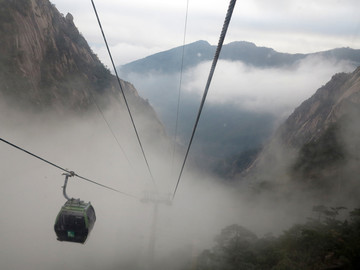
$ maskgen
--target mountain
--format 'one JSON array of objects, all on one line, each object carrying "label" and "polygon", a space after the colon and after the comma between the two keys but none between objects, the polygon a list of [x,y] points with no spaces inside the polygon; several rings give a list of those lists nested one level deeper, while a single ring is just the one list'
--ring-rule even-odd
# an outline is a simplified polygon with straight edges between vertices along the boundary
[{"label": "mountain", "polygon": [[356,108],[357,103],[356,96],[359,95],[359,79],[358,77],[360,69],[358,69],[352,74],[340,73],[333,76],[331,80],[317,91],[311,98],[303,102],[289,117],[285,122],[279,131],[285,144],[290,146],[297,147],[309,142],[316,141],[327,131],[329,127],[338,122],[340,118],[349,113],[350,108]]},{"label": "mountain", "polygon": [[269,143],[248,168],[246,172],[249,178],[258,183],[277,184],[296,184],[306,189],[323,191],[323,196],[336,193],[355,200],[360,189],[357,179],[359,174],[360,124],[360,67],[351,73],[341,73],[334,75],[328,83],[317,90],[315,94],[298,107],[279,128]]},{"label": "mountain", "polygon": [[[196,142],[193,149],[199,155],[198,160],[210,169],[223,176],[231,178],[236,174],[237,168],[246,168],[251,162],[253,157],[262,147],[265,142],[269,138],[279,122],[289,115],[298,103],[310,95],[301,94],[300,91],[307,92],[311,89],[311,93],[336,72],[352,70],[355,65],[360,65],[360,50],[341,48],[310,54],[291,54],[278,52],[273,49],[265,47],[259,47],[252,43],[244,41],[239,41],[224,45],[220,55],[220,60],[227,60],[226,63],[219,62],[213,81],[218,80],[217,86],[211,85],[210,96],[214,90],[225,94],[229,91],[240,93],[245,92],[226,102],[222,100],[222,96],[218,95],[219,101],[215,100],[206,103],[196,136]],[[184,48],[184,64],[180,104],[180,113],[178,120],[177,138],[182,144],[186,145],[193,126],[200,102],[200,95],[197,88],[204,87],[199,85],[199,78],[205,82],[208,70],[211,68],[206,65],[212,60],[216,48],[205,41],[197,41],[184,47],[179,47],[152,55],[117,68],[124,78],[135,84],[141,96],[147,99],[157,112],[166,129],[167,133],[174,136],[178,92],[180,79],[181,57]],[[303,95],[297,102],[290,105],[284,102],[278,106],[275,100],[271,101],[272,97],[262,97],[258,93],[273,92],[278,100],[286,99],[286,95],[293,96]],[[265,111],[260,105],[258,109],[250,109],[246,107],[247,103],[254,104],[261,103],[275,111],[277,106],[280,111],[272,112]],[[297,73],[305,74],[298,80]],[[304,81],[317,81],[310,85]],[[268,101],[256,101],[260,98]],[[278,91],[286,87],[286,91]],[[304,85],[302,88],[296,85]],[[234,77],[226,76],[230,74]],[[271,83],[261,83],[267,81]]]},{"label": "mountain", "polygon": [[[351,61],[355,66],[360,65],[360,50],[348,48],[339,48],[326,51],[307,54],[291,54],[278,52],[271,48],[257,46],[253,43],[245,41],[238,41],[223,45],[219,59],[231,61],[240,61],[247,65],[264,68],[275,67],[284,67],[296,64],[298,61],[310,56],[320,56],[326,58],[331,58],[337,61]],[[193,43],[188,44],[183,47],[178,47],[143,58],[118,67],[119,72],[125,76],[130,73],[147,73],[151,72],[168,73],[180,72],[182,53],[184,49],[184,58],[183,69],[185,70],[195,66],[202,62],[212,60],[217,46],[210,45],[207,41],[198,41]]]},{"label": "mountain", "polygon": [[[157,53],[149,56],[143,59],[140,59],[124,65],[118,68],[119,72],[124,75],[132,72],[141,73],[145,73],[153,71],[160,72],[171,73],[180,71],[182,53],[183,51],[183,47],[178,47],[166,51]],[[193,43],[186,45],[184,49],[184,68],[192,67],[203,61],[207,61],[211,60],[215,52],[216,48],[205,41],[198,41]]]},{"label": "mountain", "polygon": [[[0,93],[3,99],[14,108],[39,112],[46,111],[53,111],[64,112],[68,111],[83,112],[101,107],[105,110],[111,103],[118,102],[125,110],[125,105],[116,79],[92,51],[84,38],[73,23],[73,17],[69,12],[65,17],[47,0],[7,0],[0,2]],[[135,114],[141,115],[147,118],[154,132],[164,134],[164,130],[153,109],[148,102],[140,97],[132,84],[121,80],[126,95]]]}]

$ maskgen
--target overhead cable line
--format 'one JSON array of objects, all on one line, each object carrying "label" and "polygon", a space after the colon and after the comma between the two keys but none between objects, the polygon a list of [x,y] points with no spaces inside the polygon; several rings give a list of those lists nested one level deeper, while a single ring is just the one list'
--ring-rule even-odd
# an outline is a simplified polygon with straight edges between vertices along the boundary
[{"label": "overhead cable line", "polygon": [[176,149],[176,142],[178,130],[179,114],[180,106],[181,90],[182,86],[183,70],[184,63],[185,47],[186,38],[187,26],[188,16],[189,4],[189,0],[187,0],[186,11],[184,29],[183,43],[182,50],[182,54],[180,71],[179,86],[178,93],[177,106],[176,119],[175,123],[174,140],[173,150],[172,157],[172,170],[173,168],[174,161]]},{"label": "overhead cable line", "polygon": [[221,33],[215,54],[207,81],[206,85],[201,102],[200,106],[195,123],[193,129],[192,133],[188,146],[182,166],[180,172],[175,188],[173,194],[173,198],[174,200],[182,175],[186,162],[189,152],[198,124],[206,98],[211,82],[215,69],[217,63],[222,47],[226,34],[231,18],[236,2],[236,0],[230,0],[229,6],[227,12]]},{"label": "overhead cable line", "polygon": [[138,133],[137,129],[126,98],[124,90],[121,84],[120,80],[110,49],[108,45],[106,37],[104,32],[102,26],[100,19],[98,15],[96,7],[93,0],[91,0],[91,1],[97,20],[99,26],[106,46],[107,50],[109,56],[116,76],[118,84],[120,89],[131,120],[136,136],[142,152],[148,170],[154,185],[157,189],[157,186],[151,171],[145,152]]},{"label": "overhead cable line", "polygon": [[23,148],[16,145],[2,138],[0,138],[0,142],[1,141],[11,146],[28,154],[48,164],[65,172],[71,175],[71,176],[75,176],[79,178],[94,184],[102,187],[116,192],[124,195],[138,199],[137,197],[127,193],[121,191],[111,187],[104,185],[100,183],[84,177],[77,174],[73,171],[71,171],[53,163],[35,154],[28,151]]}]

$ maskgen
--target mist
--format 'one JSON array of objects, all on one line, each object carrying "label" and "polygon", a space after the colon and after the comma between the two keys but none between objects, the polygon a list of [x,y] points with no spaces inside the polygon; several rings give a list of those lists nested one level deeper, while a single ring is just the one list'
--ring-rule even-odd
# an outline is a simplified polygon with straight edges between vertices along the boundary
[{"label": "mist", "polygon": [[[225,104],[232,103],[243,109],[259,112],[265,112],[278,115],[284,115],[288,114],[303,101],[308,98],[319,88],[323,85],[335,74],[339,72],[352,72],[355,66],[351,63],[346,61],[337,61],[333,59],[319,56],[309,56],[291,66],[276,68],[260,68],[247,65],[239,61],[230,61],[220,60],[217,66],[215,74],[208,94],[207,101],[210,105],[216,103]],[[180,74],[167,74],[156,72],[145,74],[141,74],[133,73],[126,76],[132,82],[144,98],[148,98],[161,116],[164,110],[163,105],[176,99],[179,88]],[[193,68],[187,70],[183,73],[181,93],[187,103],[188,94],[192,94],[192,99],[198,99],[202,96],[211,64],[211,62],[204,62]]]},{"label": "mist", "polygon": [[[115,105],[105,110],[104,114],[119,142],[119,146],[98,111],[83,115],[47,113],[47,114],[23,112],[11,109],[10,105],[2,102],[0,118],[2,128],[1,137],[37,155],[78,174],[136,197],[131,197],[108,190],[77,178],[70,178],[67,190],[68,196],[92,202],[98,219],[85,245],[57,241],[53,227],[57,213],[65,202],[61,188],[64,182],[62,171],[4,143],[0,144],[2,159],[1,166],[0,219],[0,263],[3,269],[151,269],[149,261],[149,242],[153,217],[153,205],[139,202],[146,191],[155,191],[155,185],[150,178],[127,115]],[[154,269],[179,269],[191,261],[204,249],[212,246],[214,237],[224,227],[234,223],[240,224],[260,235],[270,232],[279,233],[295,222],[303,220],[310,214],[311,202],[274,200],[273,196],[253,197],[247,186],[228,186],[208,172],[197,169],[190,157],[172,205],[159,205],[156,235]],[[165,138],[151,138],[141,126],[146,125],[137,117],[140,133],[158,191],[163,194],[173,193],[182,156],[175,157],[175,165],[171,167],[171,143]]]},{"label": "mist", "polygon": [[[209,93],[208,102],[225,104],[232,103],[244,109],[252,111],[269,113],[282,116],[290,114],[294,108],[298,106],[331,78],[335,73],[353,71],[354,66],[347,62],[337,62],[331,59],[327,59],[317,56],[310,56],[305,59],[292,66],[281,68],[257,68],[246,65],[240,62],[236,62],[220,61]],[[203,83],[206,79],[205,75],[208,68],[208,63],[204,63],[187,73],[188,78],[187,83],[183,88],[187,91],[193,91],[200,94],[203,90]]]},{"label": "mist", "polygon": [[[224,176],[223,163],[225,159],[231,164],[235,157],[251,151],[257,151],[266,145],[277,127],[304,101],[313,95],[315,91],[331,79],[333,75],[339,72],[351,72],[354,68],[352,63],[345,61],[337,61],[331,58],[325,58],[319,55],[311,55],[306,58],[287,66],[268,68],[263,68],[247,65],[239,61],[219,61],[211,84],[197,130],[195,138],[197,142],[192,149],[194,154],[197,155],[198,164]],[[172,73],[153,71],[143,74],[133,73],[121,75],[132,82],[142,97],[146,98],[155,110],[169,135],[176,139],[180,145],[186,146],[190,137],[211,65],[211,62],[204,62],[184,71],[181,78],[179,73]],[[180,93],[179,113],[177,117],[178,97]]]}]

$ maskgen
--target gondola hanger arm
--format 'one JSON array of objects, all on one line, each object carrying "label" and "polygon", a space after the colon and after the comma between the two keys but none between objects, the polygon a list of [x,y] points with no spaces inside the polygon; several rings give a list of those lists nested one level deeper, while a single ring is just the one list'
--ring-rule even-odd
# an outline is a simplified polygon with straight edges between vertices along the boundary
[{"label": "gondola hanger arm", "polygon": [[75,173],[72,171],[68,172],[70,173],[63,173],[64,176],[65,174],[65,180],[63,188],[62,186],[63,190],[63,194],[66,200],[70,200],[70,197],[67,195],[66,190],[67,185],[68,181],[68,178],[71,177],[75,176]]}]

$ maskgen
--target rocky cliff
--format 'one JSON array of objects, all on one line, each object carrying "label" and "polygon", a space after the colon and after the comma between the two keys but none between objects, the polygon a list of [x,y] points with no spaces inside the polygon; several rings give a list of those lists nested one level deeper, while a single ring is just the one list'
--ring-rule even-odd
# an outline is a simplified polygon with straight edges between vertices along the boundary
[{"label": "rocky cliff", "polygon": [[[119,103],[123,109],[123,114],[127,113],[117,80],[104,65],[100,62],[74,24],[72,14],[63,16],[49,0],[0,0],[0,93],[2,101],[16,109],[20,110],[64,112],[66,111],[83,113],[100,106],[104,109],[112,103]],[[164,130],[153,109],[148,102],[141,98],[132,84],[120,80],[133,113],[143,120],[147,127],[157,134],[164,134]]]},{"label": "rocky cliff", "polygon": [[285,144],[295,147],[299,147],[306,143],[318,140],[321,135],[332,125],[338,122],[342,118],[347,115],[352,111],[351,108],[356,108],[360,102],[360,70],[359,68],[351,74],[342,73],[334,75],[330,81],[324,86],[319,89],[312,97],[301,104],[285,122],[279,131]]},{"label": "rocky cliff", "polygon": [[[120,96],[115,78],[92,51],[74,24],[72,14],[64,16],[47,0],[0,0],[0,77],[1,83],[0,91],[4,98],[10,100],[16,105],[29,106],[38,110],[48,109],[57,110],[69,109],[79,111],[87,109],[93,105],[93,98],[101,99],[101,103]],[[152,110],[145,101],[139,98],[134,87],[128,83],[122,82],[126,92],[136,103],[147,106],[150,111]]]},{"label": "rocky cliff", "polygon": [[86,108],[90,103],[89,91],[102,91],[109,86],[111,75],[109,71],[105,69],[96,56],[91,51],[88,45],[75,26],[71,14],[63,17],[49,1],[45,0],[0,1],[0,25],[1,36],[0,47],[1,57],[0,62],[1,70],[2,94],[18,103],[37,106],[38,110],[48,106],[63,107],[74,109]]}]

